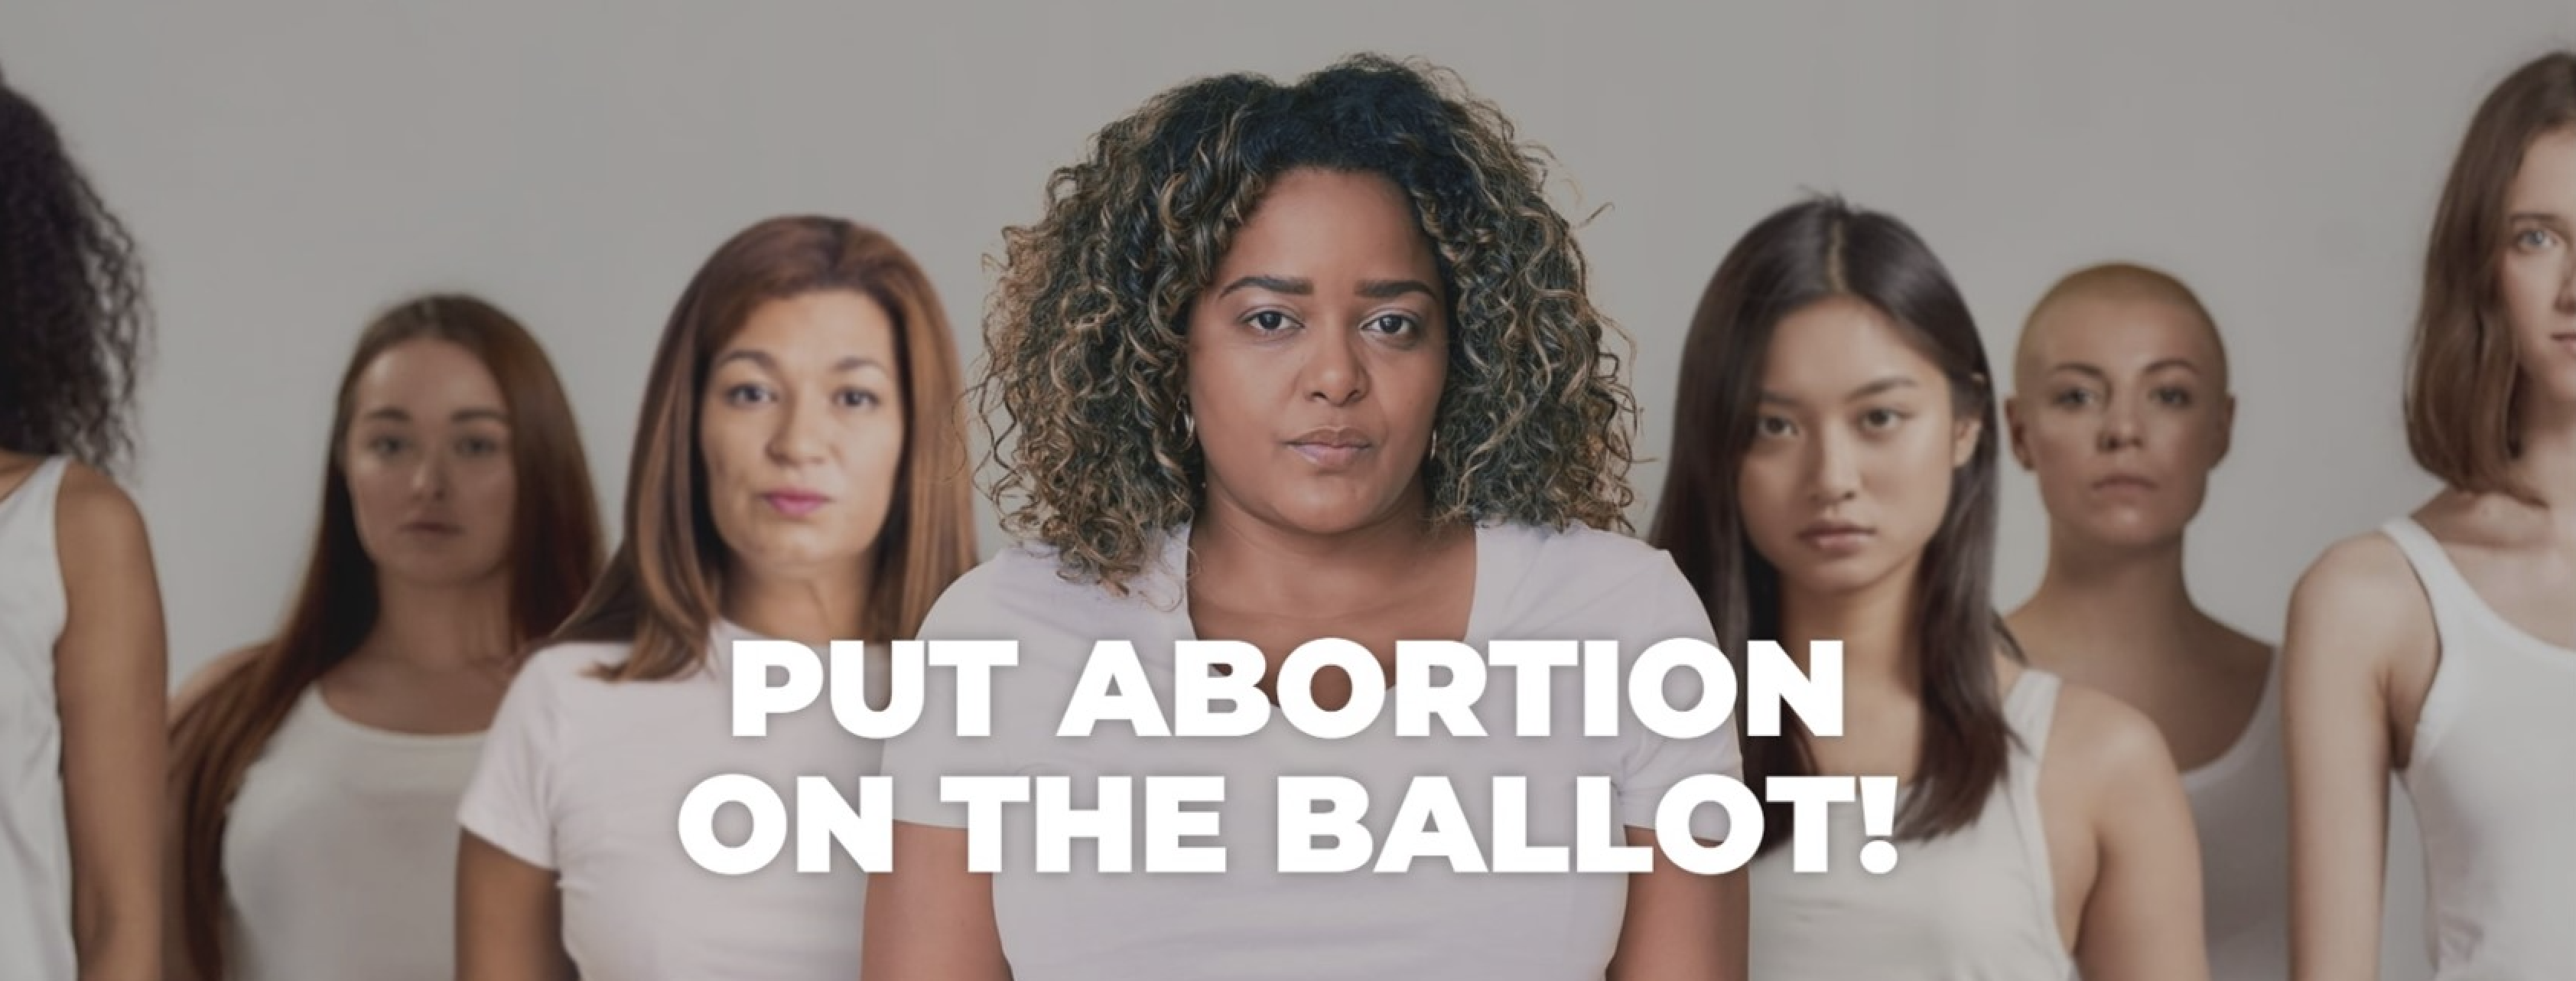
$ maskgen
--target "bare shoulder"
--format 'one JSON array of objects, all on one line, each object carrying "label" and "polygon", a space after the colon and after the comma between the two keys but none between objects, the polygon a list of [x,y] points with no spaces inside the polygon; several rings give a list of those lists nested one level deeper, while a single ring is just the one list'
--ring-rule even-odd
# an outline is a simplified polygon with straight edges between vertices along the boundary
[{"label": "bare shoulder", "polygon": [[270,644],[263,642],[228,652],[213,659],[193,673],[179,688],[172,698],[170,718],[175,722],[210,692],[229,679],[237,675],[270,649]]},{"label": "bare shoulder", "polygon": [[2386,662],[2395,652],[2432,644],[2435,634],[2430,605],[2405,553],[2386,535],[2373,532],[2347,538],[2329,547],[2298,579],[2290,603],[2290,655],[2294,660]]},{"label": "bare shoulder", "polygon": [[150,557],[148,535],[141,510],[128,492],[108,475],[84,463],[72,462],[66,466],[56,503],[56,526],[67,570],[75,563],[105,571],[127,571],[132,564],[140,563],[148,570]]},{"label": "bare shoulder", "polygon": [[2104,793],[2125,792],[2145,781],[2179,781],[2178,770],[2162,732],[2147,715],[2122,700],[2087,686],[2069,682],[2062,683],[2048,737],[2047,756],[2056,772],[2077,774],[2086,785]]}]

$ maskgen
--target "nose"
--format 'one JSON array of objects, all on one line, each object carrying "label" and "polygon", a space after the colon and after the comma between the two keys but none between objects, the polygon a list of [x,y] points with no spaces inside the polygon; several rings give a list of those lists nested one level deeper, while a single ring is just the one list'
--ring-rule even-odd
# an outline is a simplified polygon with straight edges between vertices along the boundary
[{"label": "nose", "polygon": [[1310,353],[1305,363],[1301,385],[1307,397],[1335,406],[1348,406],[1367,394],[1369,380],[1365,364],[1357,347],[1363,342],[1355,330],[1341,333],[1320,332],[1311,335]]},{"label": "nose", "polygon": [[2107,453],[2140,446],[2143,440],[2143,429],[2137,408],[2127,400],[2112,400],[2104,414],[2097,441],[2100,450]]},{"label": "nose", "polygon": [[415,468],[411,485],[411,492],[415,498],[433,501],[442,501],[447,497],[450,481],[448,453],[443,452],[428,452],[419,454],[419,463]]},{"label": "nose", "polygon": [[793,465],[812,462],[821,457],[828,442],[823,431],[825,407],[810,400],[791,395],[783,399],[782,411],[776,414],[776,423],[766,449],[773,460],[783,465]]},{"label": "nose", "polygon": [[2567,314],[2576,314],[2576,255],[2571,255],[2564,268],[2556,305],[2559,312]]},{"label": "nose", "polygon": [[1860,485],[1860,470],[1856,448],[1850,438],[1829,428],[1815,441],[1810,480],[1810,496],[1817,504],[1832,505],[1856,498]]}]

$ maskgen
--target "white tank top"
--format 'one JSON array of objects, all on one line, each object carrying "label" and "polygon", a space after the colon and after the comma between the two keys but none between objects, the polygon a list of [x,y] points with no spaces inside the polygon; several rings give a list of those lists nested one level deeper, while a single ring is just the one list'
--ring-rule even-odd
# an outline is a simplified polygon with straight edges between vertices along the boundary
[{"label": "white tank top", "polygon": [[1829,872],[1794,873],[1787,844],[1769,850],[1751,864],[1750,978],[1870,979],[1874,981],[2037,981],[2074,978],[2075,966],[2056,923],[2053,879],[2036,788],[2060,684],[2055,674],[2025,668],[2002,705],[2014,742],[2004,777],[1973,824],[1935,840],[1898,842],[1898,866],[1887,875],[1872,875],[1859,867],[1858,852],[1867,841],[1858,804],[1831,806]]},{"label": "white tank top", "polygon": [[2203,862],[2204,918],[2212,981],[2278,981],[2288,974],[2289,867],[2287,771],[2279,704],[2280,657],[2274,655],[2256,711],[2236,741],[2219,757],[2182,775],[2197,829]]},{"label": "white tank top", "polygon": [[66,621],[67,601],[56,547],[56,500],[67,460],[58,457],[46,460],[0,502],[0,978],[34,981],[70,981],[76,973],[71,925],[71,885],[61,768],[61,732],[55,685],[55,648]]},{"label": "white tank top", "polygon": [[2412,755],[2400,773],[2417,818],[2426,865],[2428,940],[2437,980],[2560,977],[2576,966],[2576,768],[2566,757],[2576,738],[2576,651],[2547,643],[2509,623],[2477,595],[2433,536],[2412,520],[2400,517],[2382,529],[2405,552],[2429,600],[2438,637],[2439,661],[2413,735]]},{"label": "white tank top", "polygon": [[450,981],[454,976],[454,889],[459,831],[454,814],[480,752],[484,734],[412,735],[361,726],[330,709],[316,685],[307,690],[251,768],[230,809],[222,853],[230,910],[227,939],[231,976],[242,981],[317,981],[358,978],[374,981]]}]

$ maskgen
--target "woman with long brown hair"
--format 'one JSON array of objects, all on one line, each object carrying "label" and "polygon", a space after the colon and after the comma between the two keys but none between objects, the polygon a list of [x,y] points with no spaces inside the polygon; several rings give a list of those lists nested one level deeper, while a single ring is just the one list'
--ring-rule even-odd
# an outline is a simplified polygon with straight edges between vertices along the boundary
[{"label": "woman with long brown hair", "polygon": [[2465,131],[2431,227],[2405,407],[2409,444],[2418,463],[2447,486],[2410,514],[2331,547],[2306,573],[2293,595],[2283,654],[2290,783],[2293,977],[2339,980],[2376,977],[2391,772],[2400,777],[2422,833],[2433,966],[2439,979],[2564,976],[2576,962],[2576,835],[2576,770],[2564,758],[2576,737],[2568,712],[2576,694],[2576,570],[2576,50],[2558,50],[2523,65],[2489,91]]},{"label": "woman with long brown hair", "polygon": [[866,875],[801,875],[788,862],[734,878],[696,867],[672,832],[688,790],[714,773],[746,773],[789,787],[801,776],[828,776],[846,794],[877,767],[879,745],[845,733],[827,711],[774,720],[765,739],[734,739],[729,723],[731,642],[753,638],[791,639],[821,651],[834,640],[910,638],[938,594],[974,561],[970,483],[957,415],[959,363],[945,316],[925,274],[891,238],[837,218],[791,217],[761,221],[723,244],[703,265],[672,312],[648,379],[628,480],[622,545],[579,611],[513,683],[459,815],[467,833],[459,864],[459,976],[479,979],[620,978],[835,979],[857,975]]},{"label": "woman with long brown hair", "polygon": [[167,638],[149,534],[137,505],[113,476],[131,452],[136,368],[151,326],[136,245],[72,159],[49,116],[20,93],[0,83],[0,977],[14,979],[159,979],[161,884],[153,845],[164,810],[161,782]]},{"label": "woman with long brown hair", "polygon": [[1746,775],[1762,793],[1774,777],[1896,776],[1889,824],[1898,850],[1872,849],[1862,803],[1835,806],[1825,871],[1794,869],[1796,828],[1778,802],[1752,866],[1752,978],[1998,979],[2087,977],[2091,981],[2205,979],[2195,844],[2183,787],[2155,727],[2132,708],[2025,664],[1990,601],[1999,442],[1992,375],[1969,308],[1932,250],[1899,220],[1823,197],[1766,216],[1728,252],[1702,297],[1685,346],[1672,463],[1650,540],[1672,553],[1708,608],[1723,651],[1776,640],[1804,664],[1815,640],[1841,643],[1845,726],[1837,737],[1819,738],[1801,726],[1745,741]]},{"label": "woman with long brown hair", "polygon": [[323,479],[321,520],[300,589],[276,636],[211,663],[180,694],[173,710],[173,976],[208,981],[362,977],[394,981],[453,977],[454,813],[483,738],[526,644],[563,622],[598,569],[601,547],[594,492],[571,409],[545,351],[510,315],[472,296],[436,295],[407,300],[382,314],[363,332],[339,385]]}]

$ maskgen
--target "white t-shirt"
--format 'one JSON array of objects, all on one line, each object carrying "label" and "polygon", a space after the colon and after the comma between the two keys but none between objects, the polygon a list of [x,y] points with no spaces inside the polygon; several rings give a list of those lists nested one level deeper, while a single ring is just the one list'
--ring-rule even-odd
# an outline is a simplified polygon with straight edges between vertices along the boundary
[{"label": "white t-shirt", "polygon": [[[1485,860],[1496,853],[1494,776],[1527,777],[1527,841],[1542,848],[1576,841],[1577,776],[1611,777],[1615,804],[1597,827],[1614,843],[1619,825],[1652,827],[1663,792],[1693,774],[1742,775],[1733,724],[1697,741],[1664,740],[1621,710],[1618,736],[1584,736],[1582,671],[1550,670],[1552,736],[1516,736],[1517,668],[1493,667],[1475,711],[1487,736],[1395,738],[1392,696],[1370,729],[1338,741],[1305,736],[1274,711],[1266,728],[1244,739],[1146,738],[1115,722],[1086,739],[1056,738],[1056,727],[1096,640],[1129,640],[1168,716],[1176,640],[1195,638],[1183,584],[1187,528],[1165,536],[1159,559],[1126,598],[1060,578],[1050,555],[1015,549],[965,575],[944,594],[920,632],[925,639],[1017,640],[1018,666],[994,670],[990,738],[956,737],[952,670],[929,670],[922,721],[887,745],[898,821],[964,827],[965,808],[937,800],[940,776],[1070,775],[1075,805],[1095,805],[1094,775],[1217,775],[1225,778],[1223,803],[1192,806],[1217,812],[1220,833],[1184,844],[1224,847],[1224,873],[1144,873],[1143,782],[1130,792],[1137,821],[1133,873],[1098,872],[1096,845],[1076,842],[1069,873],[1036,873],[1029,805],[1006,808],[1003,868],[993,879],[994,911],[1005,954],[1017,981],[1127,981],[1140,977],[1269,978],[1404,978],[1416,981],[1598,981],[1614,951],[1625,907],[1626,876],[1615,873],[1453,873],[1447,858],[1419,859],[1403,875],[1371,872],[1377,852],[1355,873],[1278,873],[1278,776],[1348,776],[1367,789],[1365,828],[1381,846],[1415,776],[1447,777]],[[1473,604],[1464,640],[1484,652],[1491,640],[1618,640],[1619,671],[1654,642],[1684,636],[1714,643],[1706,611],[1668,556],[1630,538],[1582,529],[1560,534],[1514,525],[1479,530]],[[1707,805],[1692,815],[1695,836],[1717,842],[1728,833],[1723,809]],[[1667,699],[1678,708],[1699,703],[1697,676],[1684,670],[1668,676]]]},{"label": "white t-shirt", "polygon": [[[485,752],[459,810],[463,827],[524,862],[556,872],[562,897],[563,941],[583,977],[639,981],[722,978],[744,981],[848,981],[858,973],[866,876],[835,849],[831,873],[797,873],[793,833],[770,866],[739,878],[703,870],[685,852],[677,828],[683,800],[700,781],[722,774],[748,774],[775,789],[793,815],[797,777],[826,775],[847,800],[859,800],[859,778],[876,773],[882,744],[849,735],[826,709],[772,717],[765,738],[736,738],[731,733],[730,642],[753,636],[732,624],[719,624],[711,639],[712,669],[658,682],[605,682],[590,672],[597,665],[623,661],[628,644],[565,644],[536,653],[514,682],[487,736]],[[726,806],[714,819],[718,840],[739,844],[749,836],[750,817],[741,806]]]}]

